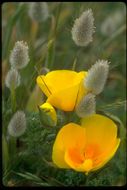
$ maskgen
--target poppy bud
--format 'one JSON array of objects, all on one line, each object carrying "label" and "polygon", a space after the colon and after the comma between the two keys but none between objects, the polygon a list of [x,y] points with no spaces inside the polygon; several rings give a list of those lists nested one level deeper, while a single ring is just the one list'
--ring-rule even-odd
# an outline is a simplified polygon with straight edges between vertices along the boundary
[{"label": "poppy bud", "polygon": [[48,103],[46,103],[42,104],[42,105],[38,107],[40,116],[40,119],[43,125],[50,126],[56,126],[57,121],[57,117],[56,112],[52,105]]}]

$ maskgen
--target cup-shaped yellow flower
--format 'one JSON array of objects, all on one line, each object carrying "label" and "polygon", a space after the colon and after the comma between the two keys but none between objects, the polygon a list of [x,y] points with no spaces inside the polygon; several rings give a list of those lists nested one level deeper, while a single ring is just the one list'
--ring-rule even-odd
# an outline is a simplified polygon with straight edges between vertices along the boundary
[{"label": "cup-shaped yellow flower", "polygon": [[86,76],[87,72],[81,71],[83,72],[77,72],[69,70],[55,70],[57,71],[52,71],[48,73],[45,75],[41,75],[37,77],[37,83],[43,92],[47,97],[47,102],[54,106],[55,107],[65,111],[73,111],[75,107],[75,106],[80,100],[87,92],[83,84],[83,81]]},{"label": "cup-shaped yellow flower", "polygon": [[70,123],[62,127],[58,133],[55,141],[53,146],[52,159],[53,161],[58,167],[63,168],[71,168],[75,170],[80,172],[84,172],[87,174],[92,171],[96,170],[104,166],[114,155],[120,143],[120,139],[118,138],[117,137],[117,127],[115,123],[110,119],[102,115],[96,114],[93,115],[82,119],[81,124],[81,126],[74,123]]}]

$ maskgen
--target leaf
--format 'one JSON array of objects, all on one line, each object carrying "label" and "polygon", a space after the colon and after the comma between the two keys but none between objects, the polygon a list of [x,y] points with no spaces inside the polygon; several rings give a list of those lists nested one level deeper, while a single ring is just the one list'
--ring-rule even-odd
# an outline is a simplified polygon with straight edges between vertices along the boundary
[{"label": "leaf", "polygon": [[43,182],[40,183],[36,182],[37,185],[44,186],[52,186],[50,184],[46,183],[41,183]]},{"label": "leaf", "polygon": [[52,162],[47,161],[45,158],[42,158],[42,161],[49,166],[55,168],[57,168],[57,166]]},{"label": "leaf", "polygon": [[47,45],[48,46],[48,50],[47,54],[46,63],[47,68],[49,68],[51,70],[53,67],[55,52],[55,40],[53,39],[49,41]]},{"label": "leaf", "polygon": [[38,182],[43,182],[42,179],[41,179],[35,175],[28,172],[23,173],[15,172],[16,174],[28,180],[30,180]]}]

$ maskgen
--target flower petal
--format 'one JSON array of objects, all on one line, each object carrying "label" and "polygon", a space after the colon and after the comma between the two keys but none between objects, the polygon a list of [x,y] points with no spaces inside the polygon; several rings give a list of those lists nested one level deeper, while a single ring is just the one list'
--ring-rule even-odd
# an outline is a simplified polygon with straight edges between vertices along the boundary
[{"label": "flower petal", "polygon": [[113,157],[117,150],[120,144],[120,139],[118,139],[120,138],[116,139],[116,141],[113,147],[113,148],[110,149],[107,153],[107,155],[102,156],[105,158],[101,158],[101,160],[99,164],[98,164],[94,167],[93,167],[92,171],[94,171],[100,169],[102,167]]},{"label": "flower petal", "polygon": [[81,126],[85,127],[86,131],[86,135],[87,143],[86,141],[87,145],[86,146],[90,144],[98,144],[101,151],[105,151],[108,150],[115,141],[117,136],[117,127],[115,123],[110,119],[102,115],[96,114],[93,115],[88,117],[81,120]]},{"label": "flower petal", "polygon": [[83,71],[78,73],[74,71],[68,70],[55,70],[57,71],[52,71],[48,73],[44,76],[45,75],[41,75],[37,77],[37,83],[41,89],[46,95],[48,97],[52,94],[56,92],[60,91],[64,89],[69,88],[74,85],[75,87],[75,85],[80,83],[81,81],[85,76],[87,72],[85,72]]},{"label": "flower petal", "polygon": [[41,75],[37,77],[36,81],[38,85],[46,96],[49,97],[51,94],[51,92],[47,85],[45,81],[45,76]]},{"label": "flower petal", "polygon": [[58,167],[63,168],[67,168],[69,167],[67,163],[65,162],[64,158],[66,150],[70,150],[69,149],[74,147],[79,149],[82,150],[84,149],[85,145],[85,128],[82,127],[74,123],[70,123],[61,128],[57,135],[55,142],[53,146],[53,150],[52,157],[53,161]]},{"label": "flower petal", "polygon": [[55,107],[65,111],[73,111],[75,107],[76,102],[79,88],[79,84],[74,86],[73,86],[69,88],[67,88],[63,90],[59,91],[55,93],[48,97],[50,98],[47,99],[47,103],[48,102],[54,106]]}]

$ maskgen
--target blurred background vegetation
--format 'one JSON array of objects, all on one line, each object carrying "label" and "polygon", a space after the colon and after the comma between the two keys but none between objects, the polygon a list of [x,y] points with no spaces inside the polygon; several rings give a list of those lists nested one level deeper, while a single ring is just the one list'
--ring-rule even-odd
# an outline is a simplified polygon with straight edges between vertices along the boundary
[{"label": "blurred background vegetation", "polygon": [[[65,2],[61,3],[55,2],[47,2],[50,16],[46,21],[39,23],[31,19],[28,13],[29,3],[19,3],[13,2],[2,4],[2,103],[3,125],[3,137],[2,141],[3,145],[3,184],[6,186],[60,186],[107,186],[122,186],[127,182],[125,181],[126,175],[126,154],[125,139],[123,140],[117,153],[114,157],[102,170],[92,174],[87,177],[82,173],[78,173],[71,170],[63,170],[56,168],[51,161],[51,151],[57,129],[46,130],[41,128],[37,109],[37,105],[41,105],[44,100],[42,93],[36,85],[36,77],[42,72],[44,66],[51,70],[62,69],[72,69],[75,61],[75,71],[87,70],[99,59],[107,59],[110,63],[110,73],[104,90],[97,98],[97,111],[115,115],[117,117],[121,120],[124,126],[126,125],[126,40],[126,7],[124,3],[118,2],[94,2]],[[10,108],[10,94],[9,90],[5,85],[5,78],[7,73],[10,68],[9,58],[11,50],[13,49],[15,42],[22,40],[28,42],[29,50],[30,62],[24,69],[20,70],[21,80],[21,85],[16,89],[17,110],[24,110],[27,116],[27,129],[24,135],[20,137],[17,153],[14,158],[8,150],[7,137],[6,130],[9,122],[13,114]],[[75,19],[85,10],[90,8],[93,10],[93,15],[94,15],[96,31],[93,36],[93,41],[86,47],[81,48],[75,45],[72,39],[71,30]],[[102,25],[107,17],[110,17],[119,10],[122,15],[121,21],[114,31],[106,35],[102,31]]]}]

